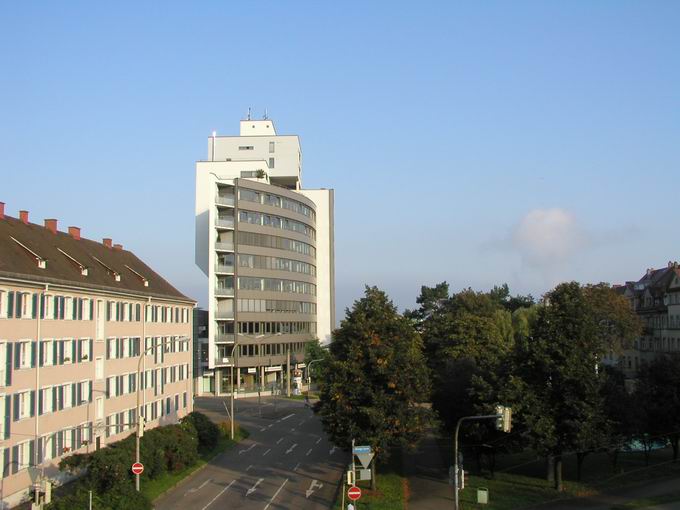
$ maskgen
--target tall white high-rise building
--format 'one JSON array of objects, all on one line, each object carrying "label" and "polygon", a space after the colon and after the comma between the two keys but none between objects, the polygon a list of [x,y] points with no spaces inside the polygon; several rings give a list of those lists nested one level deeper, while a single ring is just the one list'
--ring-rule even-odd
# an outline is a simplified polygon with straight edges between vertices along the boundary
[{"label": "tall white high-rise building", "polygon": [[323,343],[328,343],[335,324],[333,189],[303,189],[301,179],[302,159],[299,138],[294,135],[277,135],[272,119],[240,121],[240,136],[217,136],[214,132],[208,141],[208,159],[196,163],[196,263],[208,277],[209,291],[208,320],[208,360],[199,379],[198,393],[224,394],[231,392],[232,382],[243,393],[263,390],[295,388],[300,385],[306,344],[317,338]]}]

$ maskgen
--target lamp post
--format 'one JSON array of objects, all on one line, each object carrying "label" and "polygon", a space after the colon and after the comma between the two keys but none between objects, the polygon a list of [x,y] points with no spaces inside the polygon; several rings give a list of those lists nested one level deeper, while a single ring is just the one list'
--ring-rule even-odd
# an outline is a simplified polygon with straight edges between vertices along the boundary
[{"label": "lamp post", "polygon": [[307,368],[307,374],[308,390],[308,394],[309,396],[309,391],[311,387],[311,367],[313,363],[317,362],[324,361],[324,358],[321,358],[310,361],[306,368]]},{"label": "lamp post", "polygon": [[[174,339],[167,339],[147,348],[140,353],[138,361],[136,384],[136,453],[135,455],[136,463],[140,463],[140,440],[143,428],[142,418],[140,406],[140,397],[141,379],[140,374],[142,361],[144,360],[147,353],[159,347],[164,348],[166,344],[175,341]],[[135,474],[135,488],[138,493],[140,490],[140,474]],[[189,342],[189,337],[183,337],[178,340],[179,343]],[[141,346],[142,339],[140,339],[140,348]]]},{"label": "lamp post", "polygon": [[[231,401],[230,405],[231,423],[231,439],[234,439],[234,383],[233,371],[234,365],[234,352],[239,343],[235,343],[232,349],[231,354],[231,361],[230,365],[231,371]],[[281,336],[281,333],[276,333],[271,335],[245,335],[241,334],[240,336],[244,337],[248,337],[259,340],[263,339],[277,336]]]}]

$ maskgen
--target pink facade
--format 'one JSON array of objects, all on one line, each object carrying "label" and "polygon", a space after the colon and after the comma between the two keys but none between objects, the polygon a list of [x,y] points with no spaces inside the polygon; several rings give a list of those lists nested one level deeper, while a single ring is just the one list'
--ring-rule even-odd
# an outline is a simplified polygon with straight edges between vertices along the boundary
[{"label": "pink facade", "polygon": [[59,482],[66,478],[56,469],[60,459],[67,455],[92,451],[133,434],[136,426],[136,399],[139,390],[140,410],[148,428],[175,422],[192,410],[191,339],[194,302],[180,293],[128,251],[80,238],[79,231],[67,234],[56,231],[56,223],[46,222],[46,228],[0,215],[0,474],[2,478],[0,499],[11,507],[25,497],[31,485],[28,466],[44,468],[45,476]]}]

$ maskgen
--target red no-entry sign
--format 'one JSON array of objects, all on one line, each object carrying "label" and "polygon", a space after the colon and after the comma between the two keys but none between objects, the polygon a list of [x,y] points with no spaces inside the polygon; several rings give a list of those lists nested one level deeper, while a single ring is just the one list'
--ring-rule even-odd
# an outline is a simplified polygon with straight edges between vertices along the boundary
[{"label": "red no-entry sign", "polygon": [[142,463],[135,462],[131,467],[131,471],[136,475],[141,475],[144,470],[144,467]]},{"label": "red no-entry sign", "polygon": [[361,496],[361,490],[359,487],[353,486],[348,489],[348,498],[353,501],[358,500]]}]

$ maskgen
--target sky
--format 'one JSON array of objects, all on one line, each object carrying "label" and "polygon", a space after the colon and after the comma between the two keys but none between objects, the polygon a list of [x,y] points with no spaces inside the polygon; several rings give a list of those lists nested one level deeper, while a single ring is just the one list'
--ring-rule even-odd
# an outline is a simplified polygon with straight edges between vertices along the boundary
[{"label": "sky", "polygon": [[421,286],[447,281],[453,292],[468,287],[481,291],[506,282],[513,293],[540,295],[563,280],[621,283],[680,258],[678,229],[680,156],[680,2],[603,1],[554,2],[358,2],[0,2],[0,197],[11,216],[26,208],[35,222],[58,217],[61,231],[74,224],[90,239],[109,237],[135,253],[183,292],[206,305],[207,280],[194,263],[194,161],[206,158],[209,133],[234,135],[249,106],[257,118],[267,110],[281,134],[299,134],[303,153],[303,186],[335,188],[336,289],[338,321],[368,285],[378,285],[401,309],[413,307]]}]

